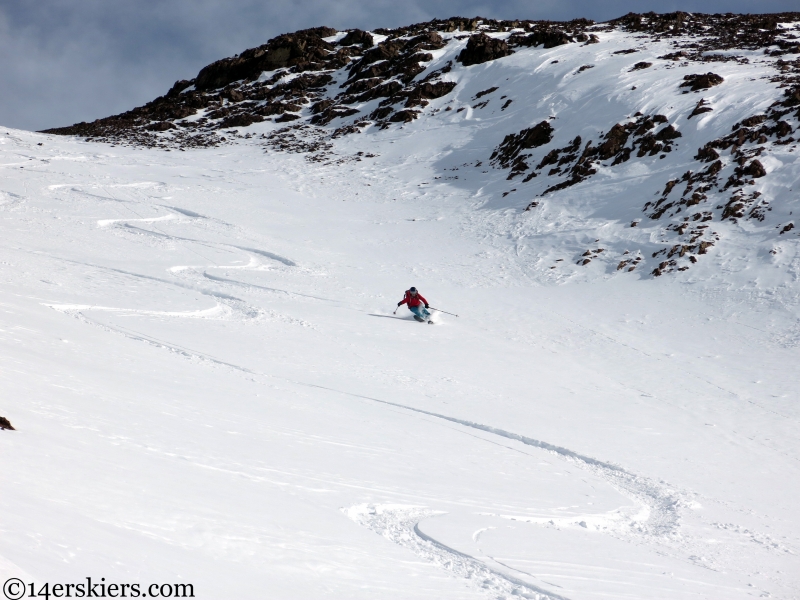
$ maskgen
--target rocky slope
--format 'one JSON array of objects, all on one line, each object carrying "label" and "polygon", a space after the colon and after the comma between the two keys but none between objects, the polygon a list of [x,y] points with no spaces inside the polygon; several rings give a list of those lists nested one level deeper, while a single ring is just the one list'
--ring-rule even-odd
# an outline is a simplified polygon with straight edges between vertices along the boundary
[{"label": "rocky slope", "polygon": [[[552,224],[567,206],[570,218],[597,220],[608,226],[596,243],[573,239],[568,253],[539,267],[559,271],[565,255],[578,268],[600,263],[605,272],[635,272],[653,276],[688,270],[729,236],[736,236],[740,256],[753,252],[792,276],[799,268],[795,257],[794,190],[800,171],[794,154],[800,121],[800,13],[764,15],[706,15],[680,13],[629,15],[603,24],[590,21],[551,22],[453,18],[370,32],[320,27],[278,36],[264,45],[205,66],[194,79],[177,81],[165,96],[123,114],[46,132],[82,136],[89,140],[183,150],[256,138],[268,151],[303,152],[313,161],[331,161],[341,154],[341,137],[367,134],[357,157],[370,156],[400,130],[407,135],[434,128],[442,132],[442,149],[452,155],[448,165],[432,165],[442,182],[482,194],[486,205],[518,208],[528,216],[527,233],[564,233],[570,226]],[[454,145],[448,133],[456,131],[470,141]],[[447,174],[445,170],[460,170],[463,179]]]}]

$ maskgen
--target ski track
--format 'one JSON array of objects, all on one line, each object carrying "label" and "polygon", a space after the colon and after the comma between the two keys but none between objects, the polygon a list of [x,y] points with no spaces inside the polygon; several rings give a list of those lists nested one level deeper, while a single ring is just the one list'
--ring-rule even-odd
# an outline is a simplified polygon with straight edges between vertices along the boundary
[{"label": "ski track", "polygon": [[[160,232],[155,232],[130,225],[124,224],[123,228],[141,233],[172,240],[196,243],[207,247],[218,248],[233,248],[244,252],[253,253],[283,264],[290,267],[298,267],[297,263],[287,258],[268,251],[253,248],[238,246],[231,244],[207,241],[173,235]],[[98,221],[103,223],[141,221],[149,221],[147,222],[173,220],[166,218],[154,218],[152,219],[122,219]]]},{"label": "ski track", "polygon": [[[487,425],[398,403],[259,372],[180,345],[168,342],[123,326],[102,323],[87,316],[83,311],[96,310],[119,314],[133,314],[182,318],[209,318],[230,316],[230,304],[224,302],[213,308],[195,311],[150,311],[88,305],[46,304],[51,308],[74,316],[85,323],[167,351],[192,361],[206,362],[219,367],[231,369],[251,378],[263,377],[342,394],[432,417],[527,445],[553,454],[595,474],[621,493],[643,507],[636,515],[620,514],[611,519],[606,515],[589,515],[567,519],[564,524],[574,524],[582,520],[585,527],[620,537],[633,537],[651,543],[668,542],[671,535],[676,533],[680,523],[680,510],[690,506],[692,494],[676,490],[663,482],[656,482],[628,471],[622,467],[581,454],[567,448]],[[483,561],[449,547],[420,530],[420,521],[443,514],[425,507],[393,505],[359,505],[342,511],[352,520],[410,551],[420,558],[450,573],[481,593],[494,598],[522,597],[537,600],[567,600],[567,598],[487,566]],[[240,298],[183,283],[119,269],[75,261],[70,262],[192,290],[225,301],[248,304]],[[207,280],[293,295],[306,295],[217,277],[204,272],[203,276]],[[245,252],[252,252],[278,261],[287,266],[295,266],[294,262],[267,252],[226,244],[219,244]],[[495,517],[535,523],[543,519],[493,513]],[[684,539],[682,555],[689,561],[694,557]],[[732,524],[715,524],[720,528],[737,530],[742,528]],[[178,238],[187,241],[204,243],[187,238]],[[126,224],[126,228],[139,229]]]},{"label": "ski track", "polygon": [[177,219],[177,216],[173,214],[170,214],[159,217],[145,218],[134,218],[112,219],[103,219],[97,221],[97,227],[102,228],[116,223],[139,222],[162,222]]},{"label": "ski track", "polygon": [[[141,279],[165,284],[189,290],[212,298],[227,305],[248,319],[254,319],[269,313],[253,305],[242,299],[222,292],[210,290],[206,288],[176,280],[171,280],[96,264],[57,257],[33,251],[37,254],[44,254],[52,258],[73,264],[99,269]],[[301,323],[306,326],[311,325],[305,321],[289,318],[283,318],[289,322]],[[119,309],[134,313],[137,309]],[[272,316],[278,316],[274,312]],[[175,267],[181,269],[185,267]]]},{"label": "ski track", "polygon": [[[433,417],[485,432],[544,450],[556,455],[596,474],[625,496],[646,507],[644,519],[641,513],[630,521],[627,528],[617,528],[617,532],[645,536],[652,538],[666,538],[677,531],[680,521],[680,509],[691,506],[692,493],[679,491],[663,482],[657,483],[645,477],[634,474],[618,466],[592,458],[562,447],[494,427],[424,410],[401,404],[312,384],[302,384],[373,401]],[[526,520],[526,517],[512,517],[519,520]],[[577,518],[570,521],[581,520]]]},{"label": "ski track", "polygon": [[[238,297],[181,282],[88,263],[78,263],[83,265],[184,288],[212,297],[219,301],[215,308],[195,311],[150,311],[88,305],[47,304],[51,308],[73,315],[85,323],[170,352],[187,359],[234,370],[251,378],[262,377],[281,380],[297,385],[322,389],[432,417],[546,451],[593,473],[641,507],[634,515],[618,510],[615,515],[587,515],[566,519],[555,519],[562,525],[577,524],[615,537],[640,539],[648,543],[667,544],[688,560],[692,560],[691,542],[683,540],[676,549],[670,539],[679,530],[681,510],[691,506],[693,494],[630,472],[620,466],[599,460],[560,446],[488,425],[389,401],[259,372],[177,344],[170,343],[126,327],[102,323],[87,316],[84,311],[95,310],[118,314],[186,318],[231,318],[234,303],[240,312],[255,316],[261,311]],[[397,505],[358,505],[342,511],[354,521],[414,553],[418,557],[464,580],[471,587],[494,598],[521,597],[542,600],[568,600],[563,596],[557,595],[506,573],[493,569],[480,560],[454,549],[426,534],[419,528],[422,520],[443,514],[425,507]],[[125,230],[179,242],[189,242],[220,250],[251,253],[249,265],[209,265],[205,267],[177,266],[169,270],[174,273],[212,268],[255,270],[263,266],[252,254],[272,260],[288,267],[298,267],[294,261],[274,253],[246,246],[207,241],[147,230],[130,224],[134,222],[154,223],[177,219],[175,214],[155,218],[107,219],[98,221],[98,227],[117,226]],[[202,278],[215,283],[334,302],[333,300],[216,276],[202,270]],[[554,519],[533,518],[520,515],[490,514],[495,517],[540,524]],[[191,218],[205,219],[202,215],[170,206],[166,208]],[[742,529],[732,524],[714,524],[720,528],[736,530]],[[607,338],[606,334],[591,330],[592,334]],[[509,571],[514,569],[494,560]]]},{"label": "ski track", "polygon": [[181,214],[192,218],[203,219],[209,219],[209,217],[200,214],[190,210],[177,207],[173,206],[161,205],[163,207],[172,210]]},{"label": "ski track", "polygon": [[469,586],[493,598],[502,599],[515,597],[536,600],[568,600],[563,596],[557,595],[514,577],[492,569],[477,559],[451,548],[427,535],[418,528],[421,520],[443,514],[423,507],[399,505],[374,505],[365,504],[341,509],[344,514],[357,523],[368,528],[385,538],[409,550],[419,557],[466,581]]},{"label": "ski track", "polygon": [[[297,296],[326,302],[339,303],[341,302],[336,300],[302,293],[298,292],[269,287],[212,275],[204,271],[203,277],[215,282],[239,286],[284,294],[290,296]],[[226,267],[229,268],[244,268],[242,267]]]},{"label": "ski track", "polygon": [[[644,537],[652,543],[675,532],[679,524],[679,510],[687,505],[688,495],[629,472],[621,467],[583,455],[566,448],[486,425],[371,397],[264,373],[118,325],[109,325],[88,317],[82,310],[93,309],[121,312],[125,310],[79,305],[47,305],[52,308],[71,314],[85,323],[170,352],[189,360],[207,362],[213,365],[232,369],[251,378],[261,377],[324,390],[370,401],[433,417],[528,445],[554,454],[596,474],[614,488],[644,508],[631,518],[621,513],[614,518],[603,515],[586,515],[565,520],[564,524],[574,525],[582,520],[582,526],[613,535]],[[419,525],[423,519],[440,514],[425,507],[377,506],[360,505],[343,510],[351,519],[409,550],[421,558],[467,581],[470,585],[495,598],[520,597],[542,600],[566,600],[566,598],[546,591],[512,576],[493,570],[480,560],[451,548],[421,531]],[[172,315],[155,311],[141,311],[145,314],[198,317],[197,311]],[[502,518],[531,522],[542,521],[522,516],[492,515]]]},{"label": "ski track", "polygon": [[79,312],[85,310],[92,310],[115,313],[126,315],[163,316],[169,317],[192,318],[200,318],[229,317],[232,312],[229,306],[218,304],[213,308],[190,311],[161,311],[132,309],[116,307],[110,307],[95,305],[61,304],[42,304],[45,306],[68,314],[74,312]]},{"label": "ski track", "polygon": [[[215,307],[191,311],[166,311],[131,309],[85,304],[43,304],[86,324],[171,353],[189,361],[232,370],[255,382],[260,377],[323,390],[425,416],[545,451],[595,475],[637,505],[637,509],[559,519],[495,513],[479,513],[488,516],[537,524],[551,523],[580,526],[650,547],[669,548],[683,560],[711,569],[716,565],[698,563],[696,550],[702,540],[680,537],[681,513],[692,508],[697,495],[632,472],[616,464],[606,462],[554,444],[488,425],[399,403],[261,372],[126,327],[104,323],[85,314],[91,310],[114,315],[201,319],[234,319],[236,313],[250,320],[265,316],[309,327],[308,323],[256,307],[241,298],[191,283],[193,276],[223,286],[234,286],[342,304],[339,301],[240,281],[210,274],[207,269],[268,270],[258,256],[291,268],[300,267],[295,261],[275,253],[246,246],[178,236],[139,227],[131,223],[190,222],[195,219],[216,222],[232,228],[238,227],[187,209],[143,201],[141,190],[158,187],[167,188],[167,183],[144,181],[112,184],[59,184],[47,186],[53,191],[65,188],[79,198],[150,208],[156,206],[173,212],[157,217],[98,219],[97,228],[198,245],[231,254],[245,253],[251,261],[246,265],[175,266],[168,269],[174,280],[53,256],[57,260],[178,287],[213,298]],[[447,514],[425,506],[393,504],[360,504],[339,510],[352,520],[461,580],[476,591],[495,598],[519,597],[540,600],[569,600],[488,565],[484,561],[449,546],[422,531],[421,522]],[[767,536],[735,524],[712,522],[713,527],[735,533],[758,544],[792,552]],[[494,252],[498,247],[496,239],[487,234],[483,214],[466,215],[460,226],[465,233],[481,234]],[[652,358],[649,352],[556,313],[560,318],[597,337]],[[526,232],[509,221],[507,235],[519,238],[514,251],[518,258],[525,249]],[[27,201],[27,197],[0,191],[0,206],[4,211]],[[785,347],[800,345],[800,325],[796,325],[776,341]],[[559,229],[561,236],[584,234],[594,226],[587,220],[570,229]],[[133,190],[133,199],[114,198],[109,189]],[[739,397],[736,393],[695,374],[690,374],[728,395]],[[543,279],[563,281],[580,276],[544,273]],[[615,186],[625,181],[643,181],[645,176],[627,176],[616,179]],[[535,579],[535,576],[486,557],[504,568]],[[408,320],[389,314],[373,314],[369,316]],[[305,172],[286,170],[283,175],[302,176]],[[489,202],[476,195],[476,207]],[[106,191],[108,196],[93,193],[83,188]],[[85,157],[56,157],[71,160],[91,160]],[[467,108],[466,119],[472,118],[474,110]],[[406,221],[426,221],[431,219],[415,217]],[[565,242],[573,251],[580,244]],[[408,165],[420,157],[408,157]],[[317,171],[330,176],[324,168]],[[577,76],[569,72],[564,78]],[[28,165],[24,162],[6,165]],[[297,273],[300,269],[282,271]]]}]

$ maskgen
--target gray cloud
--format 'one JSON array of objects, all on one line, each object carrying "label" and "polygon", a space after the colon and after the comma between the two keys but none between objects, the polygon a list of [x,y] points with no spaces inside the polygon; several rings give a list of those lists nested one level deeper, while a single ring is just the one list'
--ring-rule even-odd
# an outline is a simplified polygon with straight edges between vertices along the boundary
[{"label": "gray cloud", "polygon": [[496,1],[442,0],[436,2],[417,0],[328,1],[322,0],[141,0],[135,2],[110,2],[106,0],[38,0],[34,2],[0,3],[0,125],[34,130],[92,120],[138,106],[165,92],[175,80],[194,77],[200,68],[213,61],[263,43],[278,34],[321,24],[341,29],[395,26],[455,15],[563,20],[584,17],[602,21],[633,11],[755,12],[777,12],[797,10],[796,0],[763,0],[756,5],[750,0],[689,0],[682,2],[643,0],[608,0],[602,3],[588,0],[514,0]]}]

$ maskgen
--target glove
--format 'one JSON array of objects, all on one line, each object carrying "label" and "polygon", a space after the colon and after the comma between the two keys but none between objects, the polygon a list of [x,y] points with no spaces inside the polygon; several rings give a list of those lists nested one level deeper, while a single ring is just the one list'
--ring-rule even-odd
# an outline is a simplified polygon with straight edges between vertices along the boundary
[{"label": "glove", "polygon": [[400,307],[402,304],[402,302],[398,302],[397,306]]},{"label": "glove", "polygon": [[430,308],[428,304],[423,305],[425,306],[425,309],[429,309]]}]

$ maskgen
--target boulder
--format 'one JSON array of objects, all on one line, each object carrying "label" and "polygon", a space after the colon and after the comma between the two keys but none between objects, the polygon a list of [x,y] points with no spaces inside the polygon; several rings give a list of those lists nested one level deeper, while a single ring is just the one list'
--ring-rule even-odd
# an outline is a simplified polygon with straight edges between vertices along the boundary
[{"label": "boulder", "polygon": [[483,33],[480,33],[470,36],[465,49],[458,55],[457,60],[465,66],[469,66],[483,63],[510,55],[512,53],[507,43],[503,40],[493,38]]},{"label": "boulder", "polygon": [[270,71],[306,62],[313,62],[327,57],[328,52],[335,48],[321,38],[336,34],[336,30],[328,27],[319,27],[278,36],[265,45],[247,50],[238,56],[223,59],[210,64],[201,70],[195,80],[196,89],[203,91],[217,89],[235,81],[257,78],[264,71]]},{"label": "boulder", "polygon": [[652,63],[644,61],[640,61],[642,62],[638,62],[629,70],[632,71],[646,69],[652,66]]},{"label": "boulder", "polygon": [[[525,36],[513,35],[511,42],[515,45],[530,47],[534,47],[542,45],[545,49],[567,44],[575,41],[572,37],[568,35],[563,31],[555,29],[541,29]],[[583,33],[578,37],[579,41],[589,42],[590,38]]]},{"label": "boulder", "polygon": [[391,116],[389,120],[392,122],[400,122],[407,123],[412,121],[418,117],[419,113],[418,111],[410,110],[400,110]]},{"label": "boulder", "polygon": [[627,140],[629,135],[624,126],[617,124],[605,135],[606,141],[598,147],[600,160],[605,160],[614,156],[621,151]]},{"label": "boulder", "polygon": [[337,44],[341,46],[360,45],[364,48],[371,48],[374,44],[373,36],[368,32],[359,29],[355,29],[348,32]]},{"label": "boulder", "polygon": [[178,80],[167,93],[166,96],[171,98],[179,95],[182,91],[194,84],[194,80]]},{"label": "boulder", "polygon": [[510,166],[523,150],[534,148],[547,144],[553,139],[553,127],[546,121],[542,121],[534,127],[522,130],[519,134],[511,134],[507,135],[491,156],[491,160],[496,161],[501,167],[506,168]]},{"label": "boulder", "polygon": [[724,80],[722,77],[716,74],[710,72],[705,74],[693,74],[684,76],[684,81],[679,87],[689,87],[691,91],[697,91],[702,89],[706,89],[721,84]]},{"label": "boulder", "polygon": [[226,118],[220,123],[220,128],[243,127],[247,127],[256,122],[260,122],[264,120],[262,116],[257,114],[241,113]]},{"label": "boulder", "polygon": [[157,131],[157,132],[170,130],[171,129],[176,129],[176,125],[170,122],[166,121],[159,121],[146,126],[145,128],[149,131]]}]

